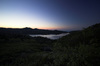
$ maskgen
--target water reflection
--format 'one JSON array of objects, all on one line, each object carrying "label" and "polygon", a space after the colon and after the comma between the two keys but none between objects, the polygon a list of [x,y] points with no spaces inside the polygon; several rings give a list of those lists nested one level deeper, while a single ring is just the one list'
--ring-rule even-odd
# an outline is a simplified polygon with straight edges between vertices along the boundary
[{"label": "water reflection", "polygon": [[45,37],[50,39],[54,39],[52,40],[57,39],[58,39],[62,37],[63,36],[70,34],[68,33],[62,33],[64,34],[59,34],[55,35],[55,34],[43,35],[29,35],[32,37],[36,37],[40,36],[41,37]]}]

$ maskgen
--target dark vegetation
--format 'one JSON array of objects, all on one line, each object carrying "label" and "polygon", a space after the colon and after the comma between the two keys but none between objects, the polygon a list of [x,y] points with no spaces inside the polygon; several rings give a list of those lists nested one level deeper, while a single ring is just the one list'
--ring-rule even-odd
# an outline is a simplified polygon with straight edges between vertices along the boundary
[{"label": "dark vegetation", "polygon": [[46,38],[38,37],[33,38],[28,36],[29,35],[13,34],[13,35],[11,34],[7,35],[6,33],[0,34],[0,66],[100,66],[100,23],[91,26],[80,31],[76,31],[70,32],[70,34],[63,37],[57,40],[51,40]]}]

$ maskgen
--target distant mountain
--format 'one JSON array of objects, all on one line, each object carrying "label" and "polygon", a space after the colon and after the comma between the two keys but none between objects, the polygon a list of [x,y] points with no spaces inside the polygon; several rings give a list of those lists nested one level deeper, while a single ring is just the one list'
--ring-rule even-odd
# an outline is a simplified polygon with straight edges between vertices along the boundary
[{"label": "distant mountain", "polygon": [[33,29],[28,27],[26,27],[21,29],[19,28],[0,28],[0,34],[55,34],[68,33],[64,31],[53,30],[49,30],[37,29],[38,28]]}]

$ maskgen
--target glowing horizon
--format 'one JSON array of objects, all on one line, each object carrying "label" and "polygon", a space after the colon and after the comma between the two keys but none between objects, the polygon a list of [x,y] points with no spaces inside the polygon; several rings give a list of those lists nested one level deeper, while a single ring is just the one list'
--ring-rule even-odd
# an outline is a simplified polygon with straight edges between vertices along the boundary
[{"label": "glowing horizon", "polygon": [[[1,27],[12,27],[13,28],[31,27],[31,28],[44,28],[44,25],[45,27],[49,28],[49,27],[55,27],[56,26],[56,24],[55,25],[50,24],[49,22],[42,19],[42,18],[37,18],[29,15],[22,14],[22,15],[21,14],[19,15],[18,14],[13,14],[12,16],[11,14],[5,15],[3,14],[3,16],[1,17],[2,19],[0,20],[0,22],[2,22],[2,24],[0,24]],[[49,24],[49,27],[48,27]],[[9,15],[10,15],[10,16]],[[24,16],[23,16],[24,15]],[[20,16],[20,17],[19,16]],[[57,28],[57,27],[56,28]]]},{"label": "glowing horizon", "polygon": [[0,28],[26,28],[26,27],[34,29],[37,28],[37,29],[41,29],[54,30],[61,30],[66,28],[64,27],[27,27],[29,26],[23,27],[15,27],[7,26],[9,27],[4,26],[0,26]]}]

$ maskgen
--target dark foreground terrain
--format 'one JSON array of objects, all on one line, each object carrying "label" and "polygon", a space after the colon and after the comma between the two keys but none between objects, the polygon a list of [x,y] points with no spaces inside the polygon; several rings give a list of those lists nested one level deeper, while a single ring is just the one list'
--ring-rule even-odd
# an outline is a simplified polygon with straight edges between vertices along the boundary
[{"label": "dark foreground terrain", "polygon": [[28,36],[29,35],[23,35],[17,34],[12,35],[13,33],[9,35],[8,36],[5,32],[5,36],[4,34],[0,34],[0,66],[100,66],[100,24],[96,24],[94,25],[93,25],[80,31],[74,31],[70,32],[70,34],[61,38],[57,40],[51,40],[46,38],[38,37],[33,38]]}]

